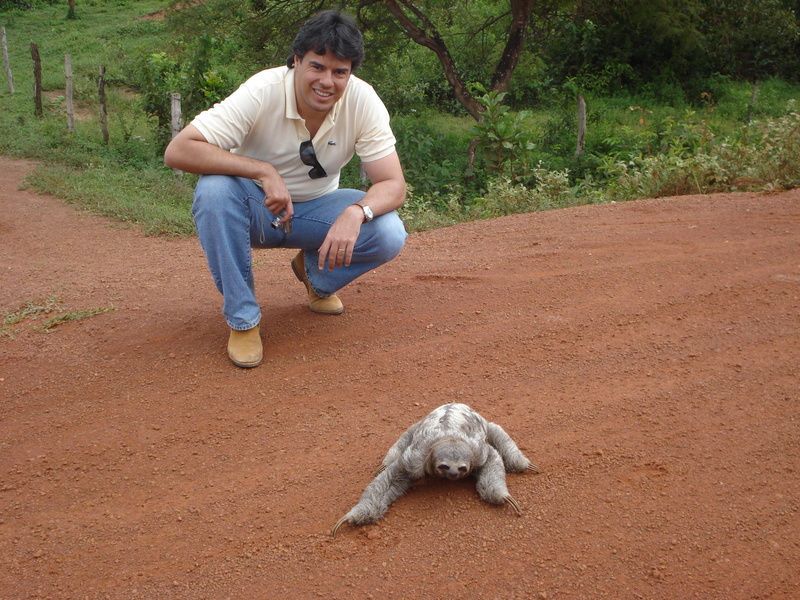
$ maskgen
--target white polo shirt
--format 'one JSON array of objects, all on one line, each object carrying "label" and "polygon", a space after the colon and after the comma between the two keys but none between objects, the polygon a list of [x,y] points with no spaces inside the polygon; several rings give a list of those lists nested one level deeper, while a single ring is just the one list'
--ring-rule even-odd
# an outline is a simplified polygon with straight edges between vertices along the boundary
[{"label": "white polo shirt", "polygon": [[294,202],[302,202],[317,198],[338,188],[341,170],[356,152],[364,163],[383,158],[394,151],[396,140],[391,130],[388,112],[371,85],[351,75],[343,95],[328,114],[312,142],[319,162],[327,173],[327,177],[312,180],[308,174],[311,167],[302,163],[299,153],[300,144],[310,138],[307,128],[297,109],[294,88],[294,70],[284,66],[262,71],[249,79],[226,99],[198,115],[192,123],[210,143],[239,154],[267,162],[273,165],[281,175]]}]

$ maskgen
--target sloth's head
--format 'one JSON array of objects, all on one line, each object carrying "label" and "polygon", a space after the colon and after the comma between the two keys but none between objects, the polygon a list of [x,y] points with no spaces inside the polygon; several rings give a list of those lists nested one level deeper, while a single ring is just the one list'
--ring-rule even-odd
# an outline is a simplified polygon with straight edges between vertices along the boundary
[{"label": "sloth's head", "polygon": [[425,471],[429,475],[455,480],[465,477],[471,473],[473,466],[473,452],[469,444],[457,438],[446,438],[433,443],[425,467]]}]

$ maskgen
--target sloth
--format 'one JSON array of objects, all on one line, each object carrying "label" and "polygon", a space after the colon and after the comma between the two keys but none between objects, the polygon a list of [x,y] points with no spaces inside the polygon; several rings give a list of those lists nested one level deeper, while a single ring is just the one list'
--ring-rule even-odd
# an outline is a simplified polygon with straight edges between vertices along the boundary
[{"label": "sloth", "polygon": [[474,474],[478,494],[486,502],[501,505],[508,502],[517,514],[521,515],[520,505],[509,493],[506,484],[505,472],[540,471],[523,454],[509,435],[497,424],[489,422],[466,404],[448,403],[434,410],[427,416],[409,428],[389,450],[377,471],[376,476],[364,491],[358,503],[334,524],[331,535],[335,536],[344,521],[356,526],[372,523],[382,518],[390,505],[410,488],[412,484],[426,475],[455,480]]}]

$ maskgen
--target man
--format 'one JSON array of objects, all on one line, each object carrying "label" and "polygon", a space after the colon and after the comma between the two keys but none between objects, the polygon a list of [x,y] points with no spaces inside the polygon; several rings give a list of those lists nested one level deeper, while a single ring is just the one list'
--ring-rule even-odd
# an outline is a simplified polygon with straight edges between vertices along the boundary
[{"label": "man", "polygon": [[[386,109],[370,85],[352,75],[363,59],[363,37],[352,19],[336,11],[323,11],[305,23],[295,39],[287,66],[265,70],[252,77],[228,98],[198,116],[166,147],[165,162],[170,167],[200,175],[192,209],[198,235],[216,286],[223,295],[223,313],[231,330],[228,342],[229,359],[238,367],[249,368],[261,364],[263,352],[259,328],[261,312],[255,297],[250,248],[290,247],[301,250],[290,263],[295,275],[305,285],[311,311],[331,316],[345,310],[336,292],[356,278],[398,256],[407,234],[395,210],[404,204],[406,187]],[[356,152],[373,184],[367,192],[338,188],[340,170]]]}]

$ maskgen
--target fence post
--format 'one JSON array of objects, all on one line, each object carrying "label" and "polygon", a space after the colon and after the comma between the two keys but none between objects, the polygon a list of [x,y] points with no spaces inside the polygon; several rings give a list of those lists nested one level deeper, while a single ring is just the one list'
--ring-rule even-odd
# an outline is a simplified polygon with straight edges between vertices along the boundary
[{"label": "fence post", "polygon": [[2,46],[4,61],[8,83],[11,95],[16,91],[14,89],[13,79],[8,55],[6,31],[5,27],[2,27]]},{"label": "fence post", "polygon": [[586,123],[586,105],[585,100],[582,94],[578,94],[578,110],[577,114],[578,126],[577,140],[575,156],[578,156],[584,152],[585,148],[585,139],[587,126]]},{"label": "fence post", "polygon": [[171,112],[172,134],[173,139],[180,131],[183,127],[181,115],[181,96],[178,92],[171,94]]},{"label": "fence post", "polygon": [[103,141],[105,145],[109,145],[109,134],[107,122],[107,110],[105,88],[105,83],[104,79],[106,68],[105,66],[101,66],[99,70],[98,91],[100,106],[100,113]]},{"label": "fence post", "polygon": [[66,106],[68,130],[72,133],[75,129],[74,116],[73,93],[73,83],[71,59],[71,55],[65,55],[65,59],[66,97]]},{"label": "fence post", "polygon": [[[171,93],[171,119],[172,139],[180,132],[183,127],[183,123],[181,113],[181,95],[178,93]],[[176,169],[172,169],[176,175],[182,175],[182,171]]]},{"label": "fence post", "polygon": [[42,94],[42,85],[41,62],[39,54],[38,47],[35,43],[31,43],[30,49],[34,65],[34,103],[35,115],[41,117],[43,116]]}]

